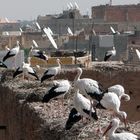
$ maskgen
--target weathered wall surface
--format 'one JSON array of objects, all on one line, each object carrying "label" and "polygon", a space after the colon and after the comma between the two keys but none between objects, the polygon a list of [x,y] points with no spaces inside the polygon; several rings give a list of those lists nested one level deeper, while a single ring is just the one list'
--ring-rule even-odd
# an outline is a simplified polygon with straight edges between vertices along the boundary
[{"label": "weathered wall surface", "polygon": [[0,139],[3,140],[31,140],[36,139],[34,140],[38,140],[42,139],[40,137],[39,131],[36,130],[39,129],[41,124],[41,122],[34,111],[31,108],[30,109],[28,104],[21,104],[20,105],[19,100],[16,96],[16,93],[7,87],[6,88],[0,85],[0,126],[6,126],[6,129],[0,131],[3,131],[4,135],[3,133],[2,138],[0,134]]},{"label": "weathered wall surface", "polygon": [[106,5],[96,6],[92,7],[92,17],[95,19],[103,19],[104,21],[111,22],[124,22],[128,21],[133,22],[139,22],[140,20],[140,13],[139,15],[140,10],[140,6],[139,4],[137,5],[124,5],[110,6]]},{"label": "weathered wall surface", "polygon": [[[64,130],[65,123],[68,116],[69,110],[69,106],[65,105],[64,109],[59,105],[55,105],[58,103],[56,99],[49,104],[44,104],[40,102],[41,98],[37,98],[37,95],[42,96],[47,89],[47,88],[35,81],[32,85],[30,82],[21,82],[19,87],[19,80],[14,80],[9,82],[15,85],[17,84],[17,90],[12,87],[6,87],[6,83],[0,85],[0,126],[5,126],[4,129],[0,129],[0,140],[44,140],[59,139],[57,140],[63,139],[67,140],[69,136],[72,137],[74,134],[77,135],[77,130],[73,132],[73,131],[68,135]],[[122,106],[121,110],[127,111],[128,116],[128,120],[136,121],[140,120],[140,93],[139,95],[140,88],[139,83],[140,85],[140,72],[128,71],[130,72],[115,70],[109,70],[105,71],[101,69],[102,72],[95,71],[91,70],[84,70],[82,77],[88,77],[99,81],[105,88],[112,85],[117,84],[121,84],[126,88],[126,93],[130,95],[131,99],[129,102],[122,102]],[[65,73],[56,77],[59,79],[68,79],[72,81],[74,78],[76,73]],[[26,97],[21,97],[31,93],[33,100],[32,102],[27,95],[25,104],[21,101]],[[55,110],[59,111],[57,114],[53,111]],[[53,113],[49,115],[50,111]],[[22,93],[23,94],[19,94],[19,92]],[[52,116],[57,116],[53,118]],[[36,108],[42,108],[41,109]]]}]

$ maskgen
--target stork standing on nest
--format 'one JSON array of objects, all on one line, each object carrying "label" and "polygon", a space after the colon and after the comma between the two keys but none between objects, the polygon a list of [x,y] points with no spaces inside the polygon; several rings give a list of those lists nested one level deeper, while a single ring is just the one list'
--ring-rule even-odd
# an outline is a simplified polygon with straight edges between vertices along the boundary
[{"label": "stork standing on nest", "polygon": [[38,49],[35,49],[39,47],[35,40],[31,41],[33,42],[33,46],[32,44],[29,54],[29,56],[31,56],[36,57],[43,60],[48,61],[48,57],[45,53],[45,51],[42,51]]},{"label": "stork standing on nest", "polygon": [[[39,78],[36,73],[34,69],[30,66],[30,57],[28,57],[28,63],[23,62],[22,65],[21,69],[20,67],[18,67],[13,75],[13,79],[14,78],[18,75],[22,73],[23,73],[23,80],[25,77],[25,75],[29,75],[28,74],[33,76],[37,79],[35,80],[39,80]],[[29,81],[29,78],[28,79]]]},{"label": "stork standing on nest", "polygon": [[61,63],[60,59],[56,59],[56,61],[58,65],[59,66],[49,68],[46,70],[41,78],[41,83],[46,80],[50,78],[52,78],[56,76],[56,75],[60,73],[61,69]]},{"label": "stork standing on nest", "polygon": [[116,50],[114,46],[113,49],[106,52],[104,57],[104,61],[106,61],[110,59],[112,57],[116,55]]},{"label": "stork standing on nest", "polygon": [[108,127],[104,133],[103,136],[108,132],[109,140],[140,140],[140,137],[139,137],[136,135],[132,133],[126,132],[119,133],[115,133],[116,130],[119,126],[120,120],[117,118],[113,118],[115,119],[112,119]]},{"label": "stork standing on nest", "polygon": [[82,117],[78,111],[74,108],[72,108],[70,112],[69,116],[66,122],[65,127],[66,130],[70,130],[75,123],[79,122],[82,118]]},{"label": "stork standing on nest", "polygon": [[15,67],[16,69],[16,63],[15,58],[19,52],[20,48],[20,44],[18,40],[16,43],[16,46],[7,52],[7,53],[3,58],[3,62],[4,62],[8,59],[12,57],[14,57],[14,61]]},{"label": "stork standing on nest", "polygon": [[118,95],[112,92],[106,92],[108,93],[103,93],[102,97],[99,101],[98,99],[99,102],[97,103],[96,108],[103,109],[110,111],[113,111],[113,115],[114,114],[117,116],[124,122],[126,128],[126,120],[127,116],[126,112],[122,111],[120,111],[120,107],[121,103],[119,97],[117,96]]},{"label": "stork standing on nest", "polygon": [[60,80],[62,81],[58,80],[60,81],[53,81],[53,86],[43,98],[42,102],[46,102],[46,103],[50,101],[52,99],[59,96],[65,96],[66,92],[67,94],[69,90],[70,90],[71,86],[70,82],[67,80]]},{"label": "stork standing on nest", "polygon": [[101,94],[102,92],[102,87],[100,83],[96,81],[89,78],[84,78],[80,79],[80,78],[82,74],[82,70],[81,68],[77,68],[76,71],[77,71],[77,75],[75,77],[74,81],[74,85],[75,89],[79,89],[80,93],[87,97],[90,101],[91,105],[90,111],[91,110],[92,110],[93,103],[91,102],[94,100],[99,100],[96,98],[100,98],[100,95],[103,95]]},{"label": "stork standing on nest", "polygon": [[[86,118],[90,118],[90,113],[91,105],[90,100],[85,97],[81,94],[80,95],[79,90],[75,93],[73,101],[74,103],[73,102],[75,109],[76,107],[76,109],[81,115],[82,116]],[[92,108],[91,112],[91,116],[92,120],[98,120],[98,115],[97,117],[96,109],[94,109]]]}]

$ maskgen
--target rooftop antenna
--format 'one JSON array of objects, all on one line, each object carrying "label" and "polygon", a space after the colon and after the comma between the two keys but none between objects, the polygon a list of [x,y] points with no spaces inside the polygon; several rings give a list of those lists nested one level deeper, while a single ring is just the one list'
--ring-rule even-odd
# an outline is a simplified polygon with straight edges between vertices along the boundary
[{"label": "rooftop antenna", "polygon": [[72,36],[74,35],[69,26],[67,29],[68,33]]},{"label": "rooftop antenna", "polygon": [[43,30],[49,39],[55,49],[57,49],[57,45],[54,40],[51,34],[50,35],[50,30],[49,32],[48,28],[44,28]]},{"label": "rooftop antenna", "polygon": [[38,45],[36,41],[34,40],[32,40],[33,44],[33,46],[38,47]]},{"label": "rooftop antenna", "polygon": [[23,32],[22,28],[19,28],[20,32],[22,33]]},{"label": "rooftop antenna", "polygon": [[111,7],[112,3],[112,0],[110,0],[109,4]]},{"label": "rooftop antenna", "polygon": [[67,3],[67,8],[68,10],[71,9],[70,5],[68,4]]},{"label": "rooftop antenna", "polygon": [[74,1],[75,7],[75,8],[79,10],[79,7],[77,3],[75,2]]},{"label": "rooftop antenna", "polygon": [[72,10],[73,8],[73,6],[71,2],[69,4],[71,8]]},{"label": "rooftop antenna", "polygon": [[6,22],[9,23],[9,21],[7,17],[5,17]]},{"label": "rooftop antenna", "polygon": [[39,30],[41,30],[41,28],[38,22],[35,22],[36,25]]}]

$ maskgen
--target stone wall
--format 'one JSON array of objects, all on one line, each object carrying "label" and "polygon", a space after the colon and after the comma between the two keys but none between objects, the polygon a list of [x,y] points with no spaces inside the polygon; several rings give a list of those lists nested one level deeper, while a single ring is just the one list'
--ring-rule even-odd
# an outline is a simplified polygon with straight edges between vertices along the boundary
[{"label": "stone wall", "polygon": [[[22,81],[18,79],[10,80],[0,84],[0,139],[3,140],[46,140],[56,139],[58,140],[63,139],[67,140],[78,133],[78,130],[74,131],[66,132],[64,130],[65,123],[69,112],[70,106],[66,104],[67,100],[65,100],[65,105],[64,107],[57,105],[58,101],[54,99],[51,103],[45,104],[40,102],[44,94],[48,89],[48,87],[44,85],[40,85],[40,82],[34,81],[30,82],[26,81]],[[140,97],[139,93],[140,89],[139,82],[140,84],[139,76],[140,78],[140,71],[132,71],[135,69],[127,70],[117,70],[119,69],[114,70],[102,67],[96,71],[90,70],[84,70],[82,77],[88,77],[96,80],[100,82],[106,88],[109,86],[116,84],[122,84],[125,88],[125,92],[130,95],[131,99],[130,102],[122,102],[121,110],[127,111],[128,116],[128,120],[133,121],[140,121],[140,112],[139,108],[140,104]],[[56,79],[67,79],[73,81],[76,73],[68,72],[57,76]],[[53,114],[57,117],[52,118]],[[72,94],[68,95],[72,97]],[[55,110],[57,110],[57,115]],[[52,113],[50,116],[50,111]]]}]

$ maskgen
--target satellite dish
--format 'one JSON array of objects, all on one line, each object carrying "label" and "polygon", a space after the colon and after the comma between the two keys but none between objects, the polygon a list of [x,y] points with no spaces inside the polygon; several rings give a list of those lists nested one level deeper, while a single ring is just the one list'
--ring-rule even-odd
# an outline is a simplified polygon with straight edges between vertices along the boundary
[{"label": "satellite dish", "polygon": [[71,9],[70,5],[68,3],[67,6],[68,10]]},{"label": "satellite dish", "polygon": [[74,35],[69,26],[67,29],[67,30],[69,34],[73,36]]},{"label": "satellite dish", "polygon": [[110,26],[110,28],[113,34],[116,34],[116,32],[112,26]]},{"label": "satellite dish", "polygon": [[136,53],[138,57],[139,61],[140,59],[140,52],[137,48],[136,51]]},{"label": "satellite dish", "polygon": [[56,49],[57,49],[57,45],[54,40],[52,36],[48,30],[49,29],[45,28],[43,30],[47,36],[54,47]]},{"label": "satellite dish", "polygon": [[72,10],[73,8],[73,6],[71,2],[69,4],[71,8]]},{"label": "satellite dish", "polygon": [[54,35],[51,29],[48,27],[48,31],[49,31],[51,35]]},{"label": "satellite dish", "polygon": [[74,2],[76,9],[79,9],[79,7],[77,3],[75,2]]},{"label": "satellite dish", "polygon": [[10,35],[9,32],[5,32],[5,35],[8,36]]},{"label": "satellite dish", "polygon": [[94,35],[95,37],[96,35],[96,33],[94,29],[92,29],[92,31]]},{"label": "satellite dish", "polygon": [[22,33],[23,32],[22,28],[19,28],[20,32]]},{"label": "satellite dish", "polygon": [[35,22],[36,25],[39,30],[41,30],[41,28],[38,22]]},{"label": "satellite dish", "polygon": [[36,41],[34,40],[32,40],[33,44],[33,46],[38,47],[38,45]]},{"label": "satellite dish", "polygon": [[8,24],[10,22],[6,16],[5,19]]}]

